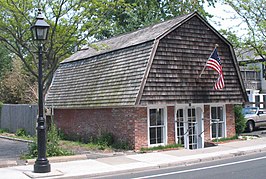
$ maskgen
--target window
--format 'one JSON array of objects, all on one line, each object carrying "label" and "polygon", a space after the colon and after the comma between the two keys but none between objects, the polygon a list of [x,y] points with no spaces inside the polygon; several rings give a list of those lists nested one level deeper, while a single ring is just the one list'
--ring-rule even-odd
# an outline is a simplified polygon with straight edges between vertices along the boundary
[{"label": "window", "polygon": [[260,97],[261,96],[257,95],[255,97],[255,104],[256,102],[255,106],[258,107],[260,107],[260,103],[259,105],[260,101]]},{"label": "window", "polygon": [[154,109],[149,109],[149,141],[150,145],[160,144],[164,144],[165,142],[165,137],[166,131],[165,127],[166,123],[165,121],[166,117],[165,116],[165,112],[164,108],[158,108]]},{"label": "window", "polygon": [[211,107],[211,122],[212,120],[211,127],[211,138],[220,138],[225,137],[225,126],[224,111],[222,106],[218,106],[216,107]]}]

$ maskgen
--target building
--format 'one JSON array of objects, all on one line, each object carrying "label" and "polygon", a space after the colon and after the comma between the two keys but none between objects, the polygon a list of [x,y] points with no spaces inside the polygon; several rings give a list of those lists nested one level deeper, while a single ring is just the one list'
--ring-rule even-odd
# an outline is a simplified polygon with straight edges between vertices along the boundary
[{"label": "building", "polygon": [[250,50],[244,51],[242,50],[237,57],[239,63],[242,76],[247,93],[249,102],[245,105],[251,106],[255,106],[266,109],[266,87],[265,66],[264,61],[261,57],[254,55],[254,51]]},{"label": "building", "polygon": [[[96,136],[106,132],[112,133],[116,140],[127,141],[134,149],[138,150],[143,147],[148,147],[178,143],[183,144],[185,148],[192,149],[203,148],[205,142],[217,137],[230,137],[235,135],[235,122],[233,108],[235,104],[242,104],[247,98],[237,61],[231,44],[203,19],[197,12],[182,16],[132,32],[94,43],[89,47],[78,52],[62,62],[56,72],[46,99],[46,106],[54,108],[55,121],[59,128],[69,137],[87,137]],[[214,90],[213,86],[219,75],[212,69],[206,68],[202,76],[198,77],[214,48],[215,44],[219,45],[218,51],[222,61],[225,83],[225,87],[221,90]]]}]

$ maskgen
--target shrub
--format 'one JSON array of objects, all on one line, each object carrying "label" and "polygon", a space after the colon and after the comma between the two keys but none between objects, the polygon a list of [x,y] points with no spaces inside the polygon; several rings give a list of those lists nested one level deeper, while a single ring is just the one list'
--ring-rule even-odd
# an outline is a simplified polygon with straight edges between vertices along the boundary
[{"label": "shrub", "polygon": [[238,135],[243,132],[244,132],[246,125],[246,120],[242,112],[242,108],[244,108],[240,105],[236,105],[234,106],[235,122],[235,126],[236,134]]},{"label": "shrub", "polygon": [[127,141],[117,141],[112,144],[112,148],[117,149],[127,150],[131,150],[132,148]]},{"label": "shrub", "polygon": [[15,134],[17,136],[27,136],[27,132],[26,131],[24,128],[21,128],[17,129],[17,130]]},{"label": "shrub", "polygon": [[3,128],[5,129],[0,129],[0,134],[3,133],[8,133],[9,131],[9,129]]},{"label": "shrub", "polygon": [[102,135],[98,137],[99,138],[95,140],[97,140],[97,144],[101,146],[111,146],[114,142],[114,138],[112,134],[110,133],[103,133]]},{"label": "shrub", "polygon": [[[60,138],[59,133],[57,129],[55,124],[52,121],[49,131],[47,131],[47,142],[46,149],[47,149],[46,153],[47,157],[58,156],[67,155],[71,155],[74,153],[72,152],[62,148],[59,144]],[[29,158],[33,158],[37,157],[37,140],[35,139],[33,143],[29,145],[29,152],[27,156]]]}]

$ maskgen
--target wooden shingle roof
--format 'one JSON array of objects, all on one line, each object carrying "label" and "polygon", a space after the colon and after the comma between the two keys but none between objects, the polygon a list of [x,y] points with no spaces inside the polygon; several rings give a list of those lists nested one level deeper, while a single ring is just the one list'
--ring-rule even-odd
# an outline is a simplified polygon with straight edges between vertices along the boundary
[{"label": "wooden shingle roof", "polygon": [[[105,40],[97,42],[87,49],[78,52],[62,62],[54,75],[54,78],[46,97],[46,105],[51,107],[60,108],[81,108],[94,107],[127,106],[155,104],[162,102],[174,104],[179,103],[193,102],[197,103],[226,102],[241,102],[245,97],[243,84],[234,54],[228,48],[232,49],[230,44],[213,29],[196,13],[192,13],[187,15],[178,17],[174,19],[150,26],[142,29]],[[225,76],[232,79],[232,87],[229,85],[227,91],[209,93],[211,87],[207,89],[205,86],[212,85],[216,74],[210,73],[214,77],[200,80],[201,87],[198,86],[199,81],[191,78],[201,71],[200,65],[204,65],[211,51],[205,49],[212,49],[211,41],[218,42],[222,44],[228,65]],[[193,27],[195,20],[191,20],[196,17],[204,26],[205,31],[201,32],[201,26]],[[187,74],[186,69],[192,68],[191,63],[187,60],[191,59],[190,54],[194,57],[193,67],[197,70]],[[230,101],[228,96],[225,95],[229,93],[237,97]],[[186,33],[182,31],[190,19],[192,24],[187,26]],[[207,38],[210,28],[213,34]],[[184,89],[193,90],[190,94]],[[183,78],[183,73],[189,78]],[[199,40],[195,39],[201,34]],[[199,51],[200,47],[205,50]],[[183,68],[181,65],[188,64]],[[208,84],[204,84],[206,79]],[[196,89],[200,88],[201,92]],[[185,57],[189,54],[189,58]]]},{"label": "wooden shingle roof", "polygon": [[164,34],[170,31],[178,25],[183,21],[188,19],[192,14],[191,12],[191,14],[180,16],[176,18],[157,24],[152,25],[142,29],[137,30],[133,32],[128,33],[113,37],[108,39],[93,43],[91,46],[83,50],[79,51],[63,61],[62,63],[64,63],[87,58],[104,53],[124,48],[136,45],[147,42],[148,41],[154,40],[158,38]]}]

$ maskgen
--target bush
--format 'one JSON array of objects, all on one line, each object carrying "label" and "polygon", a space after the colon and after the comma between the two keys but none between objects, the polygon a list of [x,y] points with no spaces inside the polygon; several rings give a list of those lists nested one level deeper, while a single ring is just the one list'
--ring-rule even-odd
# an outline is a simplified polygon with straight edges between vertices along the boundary
[{"label": "bush", "polygon": [[[47,142],[46,149],[47,149],[46,153],[47,157],[58,156],[68,155],[72,155],[74,153],[72,152],[62,148],[59,144],[60,138],[59,133],[57,129],[55,124],[52,121],[49,131],[47,131]],[[29,145],[29,152],[27,156],[29,158],[33,158],[37,157],[38,151],[37,146],[37,142],[36,137],[33,143]]]},{"label": "bush", "polygon": [[0,129],[0,134],[3,133],[8,133],[9,131],[9,129]]},{"label": "bush", "polygon": [[117,141],[112,144],[112,148],[117,149],[127,150],[131,150],[132,148],[127,141]]},{"label": "bush", "polygon": [[240,105],[235,105],[234,109],[235,119],[235,126],[236,134],[238,135],[242,133],[242,131],[243,133],[246,127],[246,120],[243,114],[242,113],[242,108],[244,108]]},{"label": "bush", "polygon": [[27,132],[26,131],[24,128],[21,128],[17,129],[17,130],[15,134],[17,136],[27,136]]},{"label": "bush", "polygon": [[97,140],[97,144],[101,146],[111,146],[114,142],[114,138],[112,134],[110,133],[103,133]]}]

